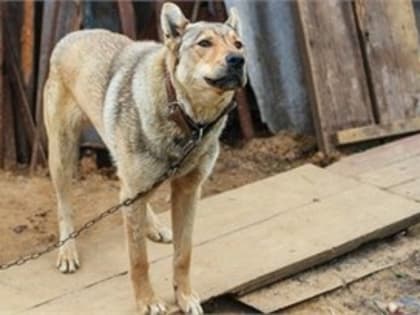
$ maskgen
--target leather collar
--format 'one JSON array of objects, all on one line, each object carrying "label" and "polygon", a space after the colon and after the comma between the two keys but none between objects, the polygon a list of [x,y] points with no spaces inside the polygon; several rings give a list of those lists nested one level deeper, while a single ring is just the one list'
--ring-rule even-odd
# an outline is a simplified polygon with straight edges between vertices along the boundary
[{"label": "leather collar", "polygon": [[187,134],[188,137],[194,139],[195,141],[199,140],[209,132],[212,128],[215,125],[237,105],[233,100],[229,104],[213,121],[206,123],[197,123],[185,112],[177,98],[176,91],[173,85],[169,72],[166,69],[165,74],[165,82],[166,90],[168,98],[169,110],[169,119],[175,122],[183,132]]}]

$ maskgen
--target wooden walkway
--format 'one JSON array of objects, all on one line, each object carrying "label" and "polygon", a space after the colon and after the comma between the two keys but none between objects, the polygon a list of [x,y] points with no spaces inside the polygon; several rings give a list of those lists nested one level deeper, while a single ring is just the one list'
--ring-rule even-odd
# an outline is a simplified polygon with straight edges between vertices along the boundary
[{"label": "wooden walkway", "polygon": [[[356,248],[363,243],[392,234],[420,220],[420,179],[420,136],[413,136],[345,159],[326,169],[309,165],[227,192],[203,200],[200,204],[195,230],[192,273],[194,286],[204,301],[228,292],[243,294],[331,259]],[[83,266],[80,271],[72,275],[62,275],[54,269],[56,252],[20,267],[0,272],[0,314],[135,314],[135,307],[127,274],[125,247],[122,228],[86,240],[82,237],[79,243]],[[149,245],[152,279],[156,291],[169,303],[173,303],[171,262],[172,246],[152,244]],[[165,213],[161,218],[168,222],[170,217]]]}]

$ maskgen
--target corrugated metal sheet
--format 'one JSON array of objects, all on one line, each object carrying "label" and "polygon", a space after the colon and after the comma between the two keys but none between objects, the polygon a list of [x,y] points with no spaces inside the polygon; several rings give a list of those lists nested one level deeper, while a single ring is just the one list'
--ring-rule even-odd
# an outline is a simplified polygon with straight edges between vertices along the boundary
[{"label": "corrugated metal sheet", "polygon": [[277,132],[282,129],[290,129],[300,132],[313,132],[312,119],[304,80],[303,67],[297,39],[297,23],[294,10],[295,2],[289,1],[267,0],[263,1],[241,0],[225,0],[227,8],[234,6],[238,9],[242,23],[242,36],[247,48],[248,60],[248,67],[250,82],[255,93],[262,118],[272,132]]}]

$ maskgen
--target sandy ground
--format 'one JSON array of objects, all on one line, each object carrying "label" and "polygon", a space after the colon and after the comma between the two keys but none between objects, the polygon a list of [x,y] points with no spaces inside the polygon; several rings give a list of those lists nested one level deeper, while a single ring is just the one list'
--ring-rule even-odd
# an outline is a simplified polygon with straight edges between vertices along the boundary
[{"label": "sandy ground", "polygon": [[[15,172],[0,171],[0,262],[10,261],[20,255],[28,254],[57,240],[57,223],[55,209],[55,196],[46,170],[41,170],[36,176],[28,177],[26,169]],[[204,187],[204,196],[215,194],[270,176],[308,162],[322,165],[328,163],[320,155],[315,153],[315,139],[285,133],[274,137],[255,139],[240,148],[222,147],[222,151],[214,172]],[[344,288],[302,304],[282,313],[292,315],[327,314],[388,314],[384,309],[386,303],[403,298],[420,300],[420,252],[405,262],[394,267],[366,278]],[[81,172],[73,184],[73,196],[76,226],[79,226],[89,219],[118,201],[119,183],[111,169],[102,169],[98,171],[90,159],[85,157],[82,161]],[[224,300],[207,307],[209,311],[217,312],[226,311],[237,313],[248,312],[252,310]],[[87,232],[93,236],[96,230],[106,231],[108,229],[121,228],[122,217],[118,214],[108,218]],[[158,212],[168,210],[168,187],[163,185],[153,199],[154,207]],[[409,237],[417,238],[420,245],[420,228],[410,230]],[[400,313],[407,315],[420,314],[420,313]]]}]

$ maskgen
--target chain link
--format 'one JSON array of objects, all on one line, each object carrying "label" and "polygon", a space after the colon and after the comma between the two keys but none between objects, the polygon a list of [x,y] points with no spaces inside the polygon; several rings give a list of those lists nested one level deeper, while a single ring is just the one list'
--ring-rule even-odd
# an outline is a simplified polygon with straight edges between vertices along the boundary
[{"label": "chain link", "polygon": [[78,229],[72,232],[65,238],[54,243],[35,253],[20,257],[14,260],[4,264],[0,264],[0,271],[8,269],[14,266],[19,266],[29,261],[34,260],[52,251],[61,247],[69,241],[78,237],[81,233],[90,228],[103,219],[113,214],[121,209],[121,208],[130,206],[156,188],[162,184],[167,179],[175,174],[183,163],[202,140],[203,136],[208,132],[210,128],[218,122],[221,118],[229,113],[236,105],[232,103],[225,109],[213,123],[208,125],[204,130],[200,130],[199,136],[193,136],[187,143],[183,149],[183,153],[182,157],[168,168],[151,187],[146,190],[138,192],[134,197],[128,198],[116,205],[100,213],[100,214],[88,221]]},{"label": "chain link", "polygon": [[[127,207],[133,204],[142,197],[146,195],[158,186],[164,181],[175,173],[180,168],[180,163],[176,163],[176,164],[170,167],[149,189],[142,191],[138,192],[135,196],[131,198],[127,198],[120,203],[100,213],[100,214],[88,221],[82,226],[78,229],[72,232],[65,238],[54,243],[49,245],[43,249],[35,253],[20,257],[14,260],[4,264],[0,264],[0,270],[5,270],[10,268],[14,266],[19,266],[31,260],[34,260],[52,251],[61,247],[69,241],[78,237],[81,233],[90,228],[97,223],[103,219],[113,214],[118,211],[123,207]],[[189,155],[192,150],[184,152],[187,153],[183,156],[183,160]]]}]

